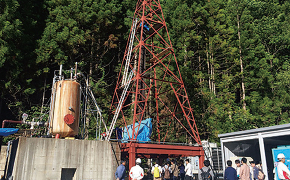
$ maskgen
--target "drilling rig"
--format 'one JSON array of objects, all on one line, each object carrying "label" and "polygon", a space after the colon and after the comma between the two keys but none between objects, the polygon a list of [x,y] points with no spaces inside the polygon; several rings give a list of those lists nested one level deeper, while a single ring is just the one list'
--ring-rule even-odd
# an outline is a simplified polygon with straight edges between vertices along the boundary
[{"label": "drilling rig", "polygon": [[[138,0],[132,22],[130,33],[119,74],[111,105],[111,111],[114,116],[111,120],[111,124],[106,137],[107,141],[111,139],[112,133],[118,119],[119,118],[126,131],[129,132],[128,125],[132,123],[132,134],[128,133],[129,140],[122,144],[123,154],[128,154],[129,158],[129,166],[132,167],[136,157],[150,157],[163,154],[165,152],[172,155],[171,157],[182,156],[199,156],[202,163],[204,157],[198,130],[194,119],[193,112],[185,87],[170,38],[162,10],[161,5],[159,0]],[[187,135],[195,146],[187,146],[181,147],[167,144],[170,133],[174,127],[180,127]],[[155,143],[148,144],[138,143],[138,137],[142,119],[152,118],[153,134],[151,138]],[[195,152],[190,154],[189,151]]]}]

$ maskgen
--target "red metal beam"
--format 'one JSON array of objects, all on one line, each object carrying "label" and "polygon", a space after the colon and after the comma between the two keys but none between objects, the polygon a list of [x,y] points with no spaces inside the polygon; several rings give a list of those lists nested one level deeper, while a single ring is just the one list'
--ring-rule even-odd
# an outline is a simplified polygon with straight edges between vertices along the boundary
[{"label": "red metal beam", "polygon": [[168,157],[182,157],[195,156],[199,156],[201,161],[201,168],[204,158],[204,152],[202,147],[200,146],[192,146],[178,145],[160,144],[138,143],[131,142],[129,143],[123,143],[121,144],[121,148],[122,156],[125,156],[129,158],[129,168],[130,168],[135,165],[135,159],[139,157],[153,158]]},{"label": "red metal beam", "polygon": [[122,149],[125,148],[127,148],[131,146],[131,144],[135,144],[135,147],[138,148],[155,149],[163,149],[161,150],[168,149],[172,149],[184,151],[198,151],[202,150],[202,147],[200,146],[195,146],[179,145],[162,144],[158,144],[142,143],[122,143],[121,145]]}]

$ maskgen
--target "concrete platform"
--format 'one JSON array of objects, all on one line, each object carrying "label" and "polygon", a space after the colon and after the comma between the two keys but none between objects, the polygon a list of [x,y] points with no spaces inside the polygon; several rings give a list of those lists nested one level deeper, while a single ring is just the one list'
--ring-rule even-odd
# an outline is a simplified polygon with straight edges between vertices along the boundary
[{"label": "concrete platform", "polygon": [[61,139],[39,138],[30,138],[20,137],[17,143],[13,143],[12,153],[15,152],[14,159],[10,159],[9,164],[8,175],[12,174],[14,180],[34,179],[43,180],[67,180],[65,179],[74,180],[113,180],[115,171],[120,160],[121,154],[119,146],[115,143],[106,141],[82,140],[69,140]]}]

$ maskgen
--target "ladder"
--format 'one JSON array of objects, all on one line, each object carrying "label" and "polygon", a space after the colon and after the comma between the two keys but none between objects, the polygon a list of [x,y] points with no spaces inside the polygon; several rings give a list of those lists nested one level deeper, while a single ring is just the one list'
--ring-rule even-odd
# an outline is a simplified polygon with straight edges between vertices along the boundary
[{"label": "ladder", "polygon": [[133,27],[131,32],[129,45],[127,54],[126,58],[126,62],[125,66],[124,73],[122,81],[122,86],[126,85],[127,81],[128,83],[129,78],[127,79],[128,70],[129,68],[129,64],[131,57],[131,55],[133,47],[135,35],[136,27],[138,20],[137,18],[133,20]]},{"label": "ladder", "polygon": [[[96,99],[92,90],[89,84],[89,82],[85,75],[82,73],[78,73],[83,79],[85,82],[82,86],[85,88],[83,89],[82,87],[82,92],[85,98],[84,101],[84,111],[82,111],[83,115],[81,115],[83,120],[84,126],[83,132],[84,130],[85,132],[86,124],[86,116],[88,113],[92,113],[93,115],[96,111],[97,113],[97,118],[96,116],[97,121],[96,130],[96,138],[97,140],[101,139],[101,128],[102,128],[101,124],[103,123],[104,127],[107,133],[107,127],[102,115],[102,111],[98,105]],[[92,106],[93,108],[88,109],[87,107],[88,107]]]},{"label": "ladder", "polygon": [[205,158],[210,161],[210,165],[209,166],[210,168],[213,172],[215,177],[216,177],[216,173],[217,175],[216,171],[213,166],[213,161],[212,156],[213,158],[212,154],[212,150],[210,146],[210,143],[207,141],[202,141],[202,145],[204,152]]},{"label": "ladder", "polygon": [[[102,122],[105,128],[106,132],[108,131],[107,127],[102,115],[101,111],[102,111],[99,107],[96,100],[90,87],[87,82],[86,83],[88,90],[89,93],[88,93],[91,98],[91,99],[93,102],[97,110],[97,112],[99,115],[100,119]],[[98,130],[100,133],[101,128],[100,130],[100,123],[98,122],[99,127],[97,128],[99,128]]]},{"label": "ladder", "polygon": [[127,83],[125,84],[125,88],[124,88],[120,99],[113,118],[108,132],[106,135],[106,136],[105,140],[109,141],[110,139],[115,125],[120,112],[121,108],[123,104],[124,99],[127,93],[128,88],[132,80],[134,72],[135,69],[133,69],[130,73],[130,75],[129,75]]}]

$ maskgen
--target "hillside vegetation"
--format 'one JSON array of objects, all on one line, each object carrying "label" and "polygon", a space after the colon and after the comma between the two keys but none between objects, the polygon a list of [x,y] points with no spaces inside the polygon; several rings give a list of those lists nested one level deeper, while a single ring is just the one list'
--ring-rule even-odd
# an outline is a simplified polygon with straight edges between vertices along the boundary
[{"label": "hillside vegetation", "polygon": [[[285,0],[160,0],[171,39],[191,103],[201,138],[213,141],[218,141],[217,134],[287,123],[290,123],[290,2]],[[90,77],[92,88],[106,119],[116,81],[126,46],[136,2],[132,0],[0,0],[0,107],[7,106],[15,119],[20,119],[23,112],[28,112],[31,118],[38,115],[41,110],[43,93],[45,92],[45,103],[49,100],[52,80],[54,70],[60,69],[58,65],[63,64],[65,70],[73,67],[75,62],[79,62],[79,69]],[[90,138],[95,138],[94,121],[90,125]]]}]

